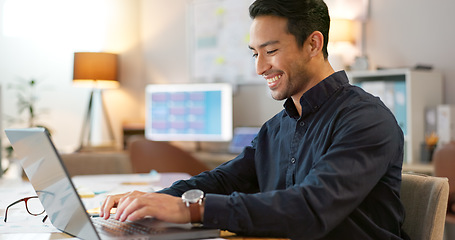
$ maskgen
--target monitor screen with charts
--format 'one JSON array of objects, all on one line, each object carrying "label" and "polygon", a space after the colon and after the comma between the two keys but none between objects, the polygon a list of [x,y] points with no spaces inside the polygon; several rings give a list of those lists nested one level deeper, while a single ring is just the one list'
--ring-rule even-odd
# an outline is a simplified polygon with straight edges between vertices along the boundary
[{"label": "monitor screen with charts", "polygon": [[205,84],[151,84],[146,87],[145,135],[149,140],[164,141],[230,141],[232,137],[232,88],[230,84],[220,83],[207,83]]}]

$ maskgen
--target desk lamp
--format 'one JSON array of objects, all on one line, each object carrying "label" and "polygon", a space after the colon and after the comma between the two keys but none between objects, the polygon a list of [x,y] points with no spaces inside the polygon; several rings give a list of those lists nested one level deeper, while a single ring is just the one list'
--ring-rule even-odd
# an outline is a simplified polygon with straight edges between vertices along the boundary
[{"label": "desk lamp", "polygon": [[109,133],[110,139],[114,145],[115,140],[111,124],[109,120],[103,99],[102,94],[103,89],[109,89],[116,88],[120,85],[117,79],[117,54],[99,52],[76,52],[74,55],[73,82],[74,86],[90,87],[92,90],[90,96],[89,103],[85,119],[84,118],[80,141],[80,148],[76,151],[80,151],[85,147],[90,147],[92,146],[93,116],[92,114],[95,94],[100,100],[101,104],[102,116],[105,120],[107,125],[107,129]]}]

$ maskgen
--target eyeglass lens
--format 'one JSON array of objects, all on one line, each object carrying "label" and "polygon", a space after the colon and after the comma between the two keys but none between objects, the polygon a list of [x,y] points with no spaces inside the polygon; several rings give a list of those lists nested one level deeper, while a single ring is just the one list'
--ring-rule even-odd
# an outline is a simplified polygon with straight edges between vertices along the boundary
[{"label": "eyeglass lens", "polygon": [[16,204],[21,202],[24,201],[25,206],[28,213],[34,216],[37,216],[43,214],[45,211],[42,205],[37,196],[34,196],[30,197],[24,198],[14,202],[7,207],[5,213],[4,221],[5,223],[7,219],[7,215],[9,208]]}]

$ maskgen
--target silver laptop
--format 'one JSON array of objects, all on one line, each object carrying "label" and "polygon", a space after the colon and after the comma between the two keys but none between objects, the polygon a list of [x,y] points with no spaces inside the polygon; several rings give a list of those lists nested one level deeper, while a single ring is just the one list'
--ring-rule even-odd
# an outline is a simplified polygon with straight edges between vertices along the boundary
[{"label": "silver laptop", "polygon": [[[215,229],[194,228],[191,224],[176,224],[160,221],[153,218],[146,218],[139,221],[122,223],[118,222],[113,219],[105,220],[99,217],[95,218],[89,216],[59,155],[47,131],[42,128],[29,128],[25,129],[6,129],[5,132],[11,143],[14,150],[20,159],[21,164],[29,180],[33,186],[50,220],[55,227],[64,232],[73,236],[84,239],[177,239],[191,239],[219,237],[219,230]],[[123,224],[121,226],[109,226],[109,225]]]}]

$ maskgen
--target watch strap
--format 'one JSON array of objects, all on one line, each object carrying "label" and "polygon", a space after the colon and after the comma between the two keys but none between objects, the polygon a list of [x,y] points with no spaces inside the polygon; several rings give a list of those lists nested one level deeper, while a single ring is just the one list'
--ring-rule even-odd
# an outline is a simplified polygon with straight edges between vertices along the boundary
[{"label": "watch strap", "polygon": [[191,223],[200,223],[202,218],[201,217],[200,208],[201,206],[199,202],[195,203],[190,203],[189,206]]}]

